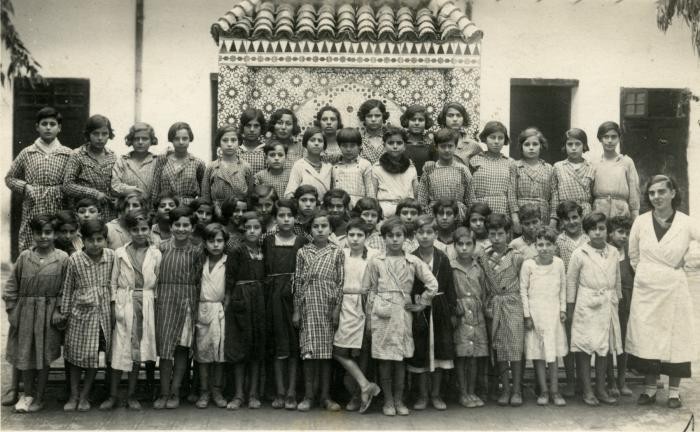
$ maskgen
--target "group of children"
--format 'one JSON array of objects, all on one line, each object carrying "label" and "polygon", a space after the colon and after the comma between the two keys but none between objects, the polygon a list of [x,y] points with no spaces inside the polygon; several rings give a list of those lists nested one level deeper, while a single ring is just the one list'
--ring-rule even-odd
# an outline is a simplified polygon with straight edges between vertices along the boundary
[{"label": "group of children", "polygon": [[[587,145],[585,132],[574,128],[567,133],[564,146],[568,158],[552,167],[538,158],[547,141],[536,128],[527,129],[518,137],[524,159],[514,162],[500,153],[509,140],[505,126],[489,121],[480,136],[486,151],[462,132],[469,119],[461,104],[447,104],[437,120],[443,129],[428,134],[433,122],[424,106],[409,107],[401,118],[402,129],[385,124],[389,116],[382,102],[369,99],[358,109],[363,129],[343,128],[338,109],[324,106],[298,143],[300,129],[294,112],[282,108],[271,115],[268,140],[262,140],[266,122],[260,110],[244,110],[239,128],[225,127],[217,132],[218,159],[206,165],[186,150],[195,136],[187,123],[174,123],[167,135],[174,149],[156,157],[148,149],[157,142],[153,128],[144,123],[134,124],[125,140],[134,150],[118,159],[104,145],[114,135],[107,117],[91,116],[86,127],[86,145],[71,153],[56,140],[62,117],[49,107],[37,115],[38,140],[16,158],[5,181],[13,191],[24,194],[20,255],[3,294],[10,322],[7,355],[16,375],[7,399],[19,413],[43,410],[49,365],[63,353],[71,393],[63,410],[89,411],[91,388],[104,351],[110,392],[99,408],[109,410],[120,404],[119,385],[124,371],[128,372],[127,407],[141,409],[135,392],[142,363],[150,386],[158,363],[161,389],[152,407],[177,409],[184,386],[199,390],[193,401],[197,407],[260,408],[270,381],[274,381],[272,407],[308,411],[316,404],[333,412],[342,408],[333,400],[341,381],[350,396],[346,410],[366,412],[375,396],[382,393],[384,415],[408,415],[406,385],[411,385],[415,409],[445,409],[443,377],[455,370],[457,401],[471,409],[492,398],[500,405],[521,406],[524,361],[533,360],[539,389],[537,403],[561,406],[579,390],[586,404],[615,403],[620,394],[632,394],[625,384],[622,343],[629,307],[632,274],[625,248],[627,233],[639,209],[638,182],[632,161],[618,153],[620,126],[606,121],[597,134],[604,147],[600,171],[581,156]],[[563,356],[567,375],[566,392],[558,391],[557,363]],[[595,355],[595,390],[591,385],[591,355]],[[298,399],[296,391],[302,376],[304,394]],[[73,200],[70,210],[62,210],[65,197]],[[338,364],[347,374],[339,379]]]}]

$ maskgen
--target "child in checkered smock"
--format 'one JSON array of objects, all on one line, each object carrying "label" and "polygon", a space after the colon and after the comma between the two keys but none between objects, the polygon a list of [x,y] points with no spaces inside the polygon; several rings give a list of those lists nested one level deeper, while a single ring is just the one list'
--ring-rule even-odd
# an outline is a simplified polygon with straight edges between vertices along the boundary
[{"label": "child in checkered smock", "polygon": [[385,124],[389,117],[385,104],[379,100],[375,99],[368,99],[362,103],[358,109],[357,115],[362,125],[359,129],[362,136],[362,147],[360,155],[372,164],[377,163],[384,152],[383,141],[383,135],[385,132]]},{"label": "child in checkered smock", "polygon": [[343,189],[350,195],[352,207],[356,204],[358,200],[364,197],[374,197],[376,194],[372,180],[372,167],[371,163],[359,155],[362,143],[362,137],[358,130],[353,128],[344,128],[339,131],[337,138],[341,153],[341,157],[333,164],[331,175],[331,189]]},{"label": "child in checkered smock", "polygon": [[479,136],[480,140],[486,144],[487,152],[473,156],[470,161],[470,168],[472,172],[472,185],[476,201],[487,203],[493,212],[511,216],[518,209],[512,209],[510,205],[512,191],[510,174],[513,160],[501,153],[503,146],[510,143],[506,127],[498,121],[489,121]]},{"label": "child in checkered smock", "polygon": [[576,202],[582,208],[584,217],[591,212],[592,193],[595,171],[591,163],[583,158],[583,153],[589,150],[587,142],[587,136],[583,130],[577,128],[573,128],[566,132],[564,148],[567,158],[554,164],[551,184],[552,196],[550,208],[552,218],[557,218],[556,209],[560,203],[568,200]]}]

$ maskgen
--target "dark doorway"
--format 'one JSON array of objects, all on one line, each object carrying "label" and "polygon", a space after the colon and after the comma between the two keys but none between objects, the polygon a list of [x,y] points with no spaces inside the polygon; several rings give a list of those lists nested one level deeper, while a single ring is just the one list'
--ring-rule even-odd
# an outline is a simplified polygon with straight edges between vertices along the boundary
[{"label": "dark doorway", "polygon": [[[623,134],[620,151],[633,159],[640,177],[642,195],[649,177],[661,173],[673,176],[678,184],[682,198],[681,211],[688,213],[688,176],[687,149],[689,134],[690,91],[685,89],[631,88],[622,88],[620,95],[620,118]],[[643,198],[641,212],[649,210]]]},{"label": "dark doorway", "polygon": [[[32,84],[27,80],[18,80],[14,82],[13,93],[13,159],[17,156],[21,150],[34,142],[37,136],[35,126],[35,116],[37,111],[46,106],[53,106],[63,115],[62,130],[57,137],[63,145],[73,148],[80,147],[85,141],[83,134],[84,126],[89,114],[89,79],[53,78],[47,78],[45,84]],[[11,256],[13,261],[18,256],[18,234],[21,217],[21,197],[13,193],[11,208]]]},{"label": "dark doorway", "polygon": [[510,156],[515,159],[520,159],[521,154],[517,139],[520,132],[529,127],[535,126],[542,132],[549,142],[549,149],[541,151],[541,158],[551,164],[562,159],[561,147],[560,143],[564,134],[571,126],[571,111],[572,89],[578,86],[578,80],[550,79],[511,79],[510,120],[510,131],[511,135]]}]

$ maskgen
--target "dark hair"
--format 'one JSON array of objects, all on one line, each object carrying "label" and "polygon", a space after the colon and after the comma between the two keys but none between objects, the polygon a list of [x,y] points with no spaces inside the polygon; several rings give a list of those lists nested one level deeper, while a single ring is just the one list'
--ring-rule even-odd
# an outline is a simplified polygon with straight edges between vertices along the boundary
[{"label": "dark hair", "polygon": [[383,117],[384,123],[388,119],[390,114],[387,112],[385,104],[381,101],[376,99],[368,99],[363,102],[360,106],[357,113],[360,122],[364,124],[365,118],[372,109],[377,108],[381,111]]},{"label": "dark hair", "polygon": [[254,207],[258,206],[260,200],[270,197],[273,202],[278,200],[279,198],[276,191],[271,185],[262,184],[260,185],[256,185],[250,195],[249,201],[251,206]]},{"label": "dark hair", "polygon": [[169,219],[169,224],[172,225],[178,220],[183,217],[188,218],[193,226],[195,222],[194,212],[189,206],[181,205],[172,210],[168,215]]},{"label": "dark hair", "polygon": [[599,127],[597,132],[597,136],[598,140],[601,140],[603,136],[611,130],[616,132],[621,139],[622,135],[622,132],[619,124],[613,121],[607,121],[602,123]]},{"label": "dark hair", "polygon": [[453,234],[453,237],[455,244],[460,238],[465,237],[469,237],[473,244],[474,244],[474,234],[472,231],[465,227],[461,226],[456,229]]},{"label": "dark hair", "polygon": [[571,211],[576,211],[581,217],[583,214],[583,209],[579,204],[574,201],[568,200],[559,203],[556,210],[557,219],[561,220],[565,219]]},{"label": "dark hair", "polygon": [[280,108],[273,112],[270,118],[268,125],[268,131],[274,136],[274,127],[278,121],[280,121],[283,115],[291,115],[292,119],[293,126],[291,135],[294,136],[298,135],[301,131],[297,118],[293,111],[289,109],[285,108]]},{"label": "dark hair", "polygon": [[[606,223],[607,221],[605,214],[596,211],[584,216],[582,224],[583,226],[583,230],[587,233],[592,229],[596,227],[598,223]],[[607,230],[607,223],[606,228]]]},{"label": "dark hair", "polygon": [[121,197],[117,201],[117,205],[116,205],[118,212],[124,212],[127,206],[130,199],[135,198],[139,201],[142,209],[147,209],[147,198],[142,194],[137,192],[133,192]]},{"label": "dark hair", "polygon": [[442,127],[446,127],[446,119],[447,111],[451,108],[457,110],[462,115],[463,119],[463,127],[467,127],[470,123],[470,118],[467,112],[465,107],[461,104],[456,102],[451,102],[444,105],[437,119],[438,125]]},{"label": "dark hair", "polygon": [[293,197],[295,201],[298,201],[303,195],[308,194],[313,194],[316,199],[318,205],[318,192],[316,188],[314,186],[310,185],[300,185],[295,191]]},{"label": "dark hair", "polygon": [[267,156],[269,152],[274,151],[277,146],[282,146],[283,150],[286,157],[288,150],[286,146],[280,142],[276,140],[269,140],[264,144],[263,149],[263,153]]},{"label": "dark hair", "polygon": [[675,197],[671,200],[671,205],[674,210],[680,206],[682,200],[681,197],[680,190],[674,178],[670,176],[659,174],[660,175],[655,175],[650,178],[645,188],[644,197],[645,202],[650,208],[654,208],[649,198],[649,190],[652,185],[661,182],[665,182],[667,187],[675,191]]},{"label": "dark hair", "polygon": [[358,217],[360,217],[362,212],[368,210],[375,210],[378,215],[378,221],[381,221],[383,218],[383,212],[381,206],[376,198],[368,197],[363,197],[358,200],[355,205],[353,209],[353,213]]},{"label": "dark hair", "polygon": [[472,214],[476,213],[481,215],[485,218],[489,217],[492,213],[492,211],[486,202],[477,202],[472,204],[469,209],[467,213],[467,221]]},{"label": "dark hair", "polygon": [[87,119],[84,131],[84,135],[85,139],[89,141],[91,133],[96,130],[105,127],[109,132],[109,139],[114,139],[114,132],[112,128],[110,120],[106,117],[99,114],[95,114]]},{"label": "dark hair", "polygon": [[317,207],[314,211],[310,220],[312,223],[314,219],[320,218],[329,218],[329,214],[325,209]]},{"label": "dark hair", "polygon": [[125,137],[125,142],[127,146],[133,146],[133,141],[137,132],[146,131],[148,132],[151,143],[151,145],[158,145],[158,140],[156,136],[154,128],[150,124],[142,122],[137,122],[130,127],[128,133]]},{"label": "dark hair", "polygon": [[367,237],[371,232],[370,226],[361,219],[357,217],[352,217],[348,222],[346,226],[346,233],[350,231],[350,229],[359,229],[364,232]]},{"label": "dark hair", "polygon": [[623,229],[627,231],[630,231],[632,225],[632,221],[629,216],[617,215],[619,216],[614,216],[608,219],[607,224],[608,235],[612,232],[617,229]]},{"label": "dark hair", "polygon": [[512,224],[511,220],[507,215],[500,213],[493,213],[487,217],[485,221],[485,225],[487,230],[492,230],[503,229],[507,232],[511,230]]},{"label": "dark hair", "polygon": [[242,135],[237,128],[232,125],[227,125],[222,127],[218,128],[215,136],[214,142],[217,147],[219,147],[221,143],[221,140],[226,133],[231,132],[237,133],[236,134],[239,145],[242,141]]},{"label": "dark hair", "polygon": [[322,203],[323,207],[327,208],[331,204],[331,199],[335,198],[338,199],[342,199],[343,204],[346,209],[349,209],[350,204],[351,200],[350,196],[345,190],[341,189],[332,189],[325,194],[323,198]]},{"label": "dark hair", "polygon": [[92,206],[97,208],[100,213],[102,212],[102,209],[98,202],[95,198],[89,197],[85,197],[81,199],[76,203],[75,207],[76,211],[80,209],[80,208],[84,208]]},{"label": "dark hair", "polygon": [[425,130],[432,128],[433,124],[433,120],[429,113],[424,105],[415,104],[409,106],[404,113],[400,116],[400,123],[403,128],[408,128],[408,122],[414,118],[418,114],[424,115],[425,121]]},{"label": "dark hair", "polygon": [[450,142],[458,143],[460,137],[458,132],[456,130],[449,128],[441,128],[435,133],[434,138],[436,148],[440,144]]},{"label": "dark hair", "polygon": [[168,136],[168,141],[172,142],[175,138],[176,134],[179,130],[187,130],[190,141],[194,141],[194,136],[191,128],[189,124],[185,122],[176,122],[171,125],[168,131],[167,138]]},{"label": "dark hair", "polygon": [[264,114],[261,110],[252,108],[248,108],[242,112],[239,118],[239,124],[238,131],[241,136],[243,133],[243,129],[249,122],[253,120],[257,120],[260,125],[261,129],[261,135],[265,131],[267,126]]},{"label": "dark hair", "polygon": [[383,142],[386,143],[391,137],[395,135],[400,135],[405,144],[408,139],[408,134],[404,129],[390,125],[386,127],[382,137]]},{"label": "dark hair", "polygon": [[93,219],[84,222],[81,227],[80,231],[83,238],[84,239],[88,238],[95,234],[101,234],[106,239],[108,232],[106,225],[102,221]]},{"label": "dark hair", "polygon": [[548,142],[543,134],[538,128],[534,127],[529,127],[520,132],[518,137],[518,141],[521,153],[522,153],[523,149],[523,145],[526,140],[531,137],[536,136],[539,142],[541,150],[546,150],[548,147]]},{"label": "dark hair", "polygon": [[289,199],[280,199],[274,203],[273,208],[271,214],[275,217],[277,216],[278,212],[281,208],[285,208],[289,209],[294,217],[296,217],[298,213],[298,207],[296,201]]},{"label": "dark hair", "polygon": [[166,192],[168,191],[164,192],[161,192],[158,197],[156,201],[152,204],[154,204],[154,209],[157,209],[159,207],[160,203],[163,199],[170,199],[174,202],[176,207],[180,206],[180,201],[178,197],[172,192]]},{"label": "dark hair", "polygon": [[535,219],[535,218],[541,221],[541,215],[540,208],[536,205],[532,203],[525,203],[519,207],[518,216],[521,222],[528,220]]},{"label": "dark hair", "polygon": [[75,213],[69,210],[59,210],[56,214],[53,220],[55,230],[59,229],[63,225],[74,225],[78,229],[80,225],[78,218]]},{"label": "dark hair", "polygon": [[337,136],[337,142],[339,146],[348,143],[356,143],[360,148],[362,145],[362,136],[360,132],[357,128],[343,128],[338,131]]},{"label": "dark hair", "polygon": [[302,142],[303,147],[306,148],[309,140],[316,134],[321,134],[323,141],[323,149],[325,150],[327,146],[327,142],[326,138],[321,129],[315,126],[309,126],[305,131],[303,135]]},{"label": "dark hair", "polygon": [[187,205],[195,212],[203,205],[207,205],[213,209],[214,206],[212,202],[203,198],[195,198]]},{"label": "dark hair", "polygon": [[337,121],[338,122],[337,129],[339,130],[343,128],[343,125],[340,112],[336,107],[329,105],[327,105],[323,107],[316,113],[316,123],[317,121],[319,126],[320,125],[322,114],[327,111],[331,111],[336,115]]},{"label": "dark hair", "polygon": [[55,220],[55,216],[47,214],[40,214],[32,217],[29,223],[29,227],[33,233],[41,232],[46,225],[50,225],[52,230],[56,230]]},{"label": "dark hair", "polygon": [[503,133],[505,140],[505,145],[509,145],[510,141],[508,134],[507,129],[504,124],[498,121],[488,121],[479,135],[479,140],[484,143],[486,143],[487,137],[494,133],[500,132]]},{"label": "dark hair", "polygon": [[230,197],[225,199],[221,205],[221,216],[224,221],[228,222],[232,216],[237,206],[238,202],[242,202],[246,203],[247,208],[249,205],[248,199],[245,196],[233,193]]},{"label": "dark hair", "polygon": [[575,139],[581,141],[583,145],[583,152],[590,151],[587,142],[587,137],[586,133],[582,129],[576,128],[571,128],[565,133],[564,144],[563,142],[562,152],[566,155],[566,142],[570,139]]},{"label": "dark hair", "polygon": [[63,118],[60,112],[58,112],[55,108],[48,106],[42,108],[36,113],[35,117],[37,125],[42,120],[48,118],[54,118],[59,125],[62,125]]},{"label": "dark hair", "polygon": [[419,216],[418,217],[415,224],[416,231],[422,227],[426,225],[430,225],[434,230],[437,228],[437,222],[434,216],[430,214],[423,214]]},{"label": "dark hair", "polygon": [[405,198],[400,200],[396,208],[395,215],[400,216],[401,211],[405,208],[413,208],[417,210],[419,215],[422,213],[422,207],[420,203],[416,199],[412,198]]},{"label": "dark hair", "polygon": [[545,239],[551,243],[555,245],[558,235],[557,231],[552,228],[548,226],[544,226],[537,229],[535,236],[535,240],[541,239]]},{"label": "dark hair", "polygon": [[124,218],[124,224],[128,230],[129,229],[139,226],[137,225],[142,221],[149,225],[149,220],[147,212],[142,209],[141,210],[137,210],[127,213]]},{"label": "dark hair", "polygon": [[246,222],[252,220],[258,220],[261,224],[262,227],[262,219],[260,215],[257,212],[253,211],[247,211],[245,212],[244,212],[241,218],[241,226],[245,225]]},{"label": "dark hair", "polygon": [[441,209],[448,208],[452,209],[456,218],[459,214],[459,208],[457,203],[454,199],[448,198],[441,198],[436,201],[432,206],[432,213],[435,217]]},{"label": "dark hair", "polygon": [[380,233],[382,237],[385,237],[395,229],[395,228],[400,227],[405,237],[407,234],[407,228],[398,216],[393,216],[384,221],[380,229]]},{"label": "dark hair", "polygon": [[203,230],[202,235],[203,240],[206,241],[215,239],[218,234],[221,233],[224,239],[224,243],[228,242],[229,238],[229,233],[225,229],[220,223],[215,222],[206,225]]}]

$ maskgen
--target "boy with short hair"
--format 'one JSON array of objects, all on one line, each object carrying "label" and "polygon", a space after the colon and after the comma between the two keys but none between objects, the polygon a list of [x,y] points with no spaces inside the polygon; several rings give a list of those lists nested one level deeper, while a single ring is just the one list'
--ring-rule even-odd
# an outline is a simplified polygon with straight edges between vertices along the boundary
[{"label": "boy with short hair", "polygon": [[536,257],[538,253],[535,247],[535,236],[538,230],[541,226],[541,213],[538,205],[527,203],[519,207],[518,216],[522,230],[522,236],[515,239],[510,242],[509,246],[522,254],[524,259],[531,259]]},{"label": "boy with short hair", "polygon": [[265,144],[262,150],[265,155],[267,168],[254,174],[254,185],[269,185],[274,189],[278,197],[283,196],[289,179],[291,170],[285,164],[287,152],[287,148],[277,140],[272,140]]},{"label": "boy with short hair", "polygon": [[364,197],[375,197],[376,193],[372,179],[372,164],[366,159],[360,156],[362,145],[362,137],[360,132],[355,128],[343,128],[337,132],[337,140],[341,153],[341,158],[332,166],[331,181],[331,188],[345,190],[349,194],[352,207],[356,204],[358,200]]},{"label": "boy with short hair", "polygon": [[95,220],[102,221],[102,212],[97,200],[90,197],[86,197],[81,199],[76,203],[75,210],[81,226],[86,222],[90,220]]}]

